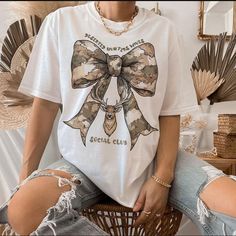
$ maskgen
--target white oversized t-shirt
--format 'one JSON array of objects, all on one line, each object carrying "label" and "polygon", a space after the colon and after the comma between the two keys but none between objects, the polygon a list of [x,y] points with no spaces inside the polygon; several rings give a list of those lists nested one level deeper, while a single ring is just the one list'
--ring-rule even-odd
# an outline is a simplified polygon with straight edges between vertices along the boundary
[{"label": "white oversized t-shirt", "polygon": [[[117,37],[106,30],[92,1],[87,4],[79,6],[62,8],[48,15],[44,21],[35,42],[26,71],[19,90],[22,92],[54,102],[62,104],[62,112],[58,127],[58,140],[60,152],[64,158],[76,166],[85,174],[105,193],[121,204],[129,207],[133,207],[143,183],[154,171],[154,159],[157,148],[159,136],[159,116],[176,115],[196,109],[195,99],[183,99],[184,94],[180,52],[176,32],[171,22],[167,19],[141,7],[129,31]],[[116,22],[107,19],[106,22],[113,30],[118,31],[123,29],[128,22]]]}]

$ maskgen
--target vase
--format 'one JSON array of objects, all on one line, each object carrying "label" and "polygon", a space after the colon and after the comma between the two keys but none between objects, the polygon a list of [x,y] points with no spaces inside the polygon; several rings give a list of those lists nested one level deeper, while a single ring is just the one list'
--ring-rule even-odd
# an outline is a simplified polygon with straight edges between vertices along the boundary
[{"label": "vase", "polygon": [[215,149],[214,148],[213,137],[213,133],[217,128],[217,114],[212,111],[212,105],[204,103],[201,103],[199,106],[200,110],[198,114],[196,114],[195,121],[196,125],[195,123],[196,129],[197,127],[199,131],[197,139],[196,152],[197,155],[200,155],[202,153],[210,152]]}]

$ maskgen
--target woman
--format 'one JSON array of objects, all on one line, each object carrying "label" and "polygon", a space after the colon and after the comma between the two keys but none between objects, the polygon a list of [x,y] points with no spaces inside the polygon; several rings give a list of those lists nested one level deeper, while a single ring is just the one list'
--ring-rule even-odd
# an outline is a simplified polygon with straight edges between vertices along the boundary
[{"label": "woman", "polygon": [[[233,234],[236,230],[236,188],[235,177],[225,176],[221,171],[191,155],[178,151],[179,125],[180,114],[196,109],[196,105],[183,100],[181,68],[178,43],[174,27],[167,19],[147,10],[136,7],[134,1],[109,1],[105,2],[91,2],[83,6],[63,8],[47,16],[41,27],[19,90],[35,96],[32,113],[28,126],[24,148],[23,163],[20,175],[21,184],[17,186],[10,199],[1,209],[2,223],[9,223],[9,229],[21,235],[53,234],[58,235],[107,235],[100,228],[79,215],[75,209],[80,210],[108,196],[120,203],[142,213],[135,223],[136,227],[146,222],[151,214],[162,215],[168,199],[170,204],[191,218],[203,234]],[[57,113],[61,105],[62,111],[58,127],[58,140],[62,158],[44,170],[37,170],[42,155],[47,142]]]}]

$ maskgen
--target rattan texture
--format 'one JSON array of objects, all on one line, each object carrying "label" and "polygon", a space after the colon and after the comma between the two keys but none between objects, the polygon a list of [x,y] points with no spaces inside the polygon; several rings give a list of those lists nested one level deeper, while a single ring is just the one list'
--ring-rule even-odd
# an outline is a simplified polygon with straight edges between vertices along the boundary
[{"label": "rattan texture", "polygon": [[159,235],[157,236],[170,235],[174,235],[177,233],[182,217],[182,213],[179,211],[169,206],[167,206],[164,214],[160,217],[150,215],[147,223],[136,227],[133,226],[135,220],[141,212],[133,212],[132,208],[124,207],[112,200],[106,200],[83,210],[80,214],[86,217],[97,225],[109,234],[117,236],[137,236],[141,235],[150,236]]},{"label": "rattan texture", "polygon": [[231,134],[236,134],[236,114],[219,114],[218,117],[218,131],[222,133]]},{"label": "rattan texture", "polygon": [[214,132],[214,146],[215,146],[217,150],[217,154],[219,157],[226,158],[236,158],[236,134],[227,134],[218,132]]}]

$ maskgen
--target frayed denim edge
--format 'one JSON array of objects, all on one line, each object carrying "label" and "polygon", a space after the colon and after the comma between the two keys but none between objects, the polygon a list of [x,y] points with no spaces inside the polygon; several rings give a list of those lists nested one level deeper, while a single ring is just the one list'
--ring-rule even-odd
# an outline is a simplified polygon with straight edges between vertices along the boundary
[{"label": "frayed denim edge", "polygon": [[[206,173],[208,177],[208,179],[206,185],[202,187],[199,191],[199,194],[211,183],[217,179],[223,176],[228,176],[222,172],[224,171],[222,171],[218,169],[213,166],[203,166],[202,168]],[[204,225],[207,217],[208,218],[209,218],[211,213],[210,213],[208,208],[198,195],[197,204],[197,212],[199,216],[199,219],[200,223]],[[224,236],[226,235],[225,224],[226,223],[223,223],[222,228],[222,232]],[[235,180],[236,182],[236,176],[230,175],[228,177]],[[233,235],[236,235],[236,231],[235,232],[234,230]]]},{"label": "frayed denim edge", "polygon": [[[13,189],[13,194],[23,185],[31,179],[41,176],[52,176],[57,178],[58,180],[58,187],[62,187],[66,185],[70,185],[71,186],[71,190],[62,193],[58,200],[58,202],[47,210],[47,214],[43,219],[39,226],[38,226],[36,230],[29,234],[30,236],[33,235],[39,235],[38,231],[44,227],[49,227],[52,231],[54,236],[56,236],[56,233],[54,228],[56,225],[55,220],[49,220],[49,216],[52,214],[57,215],[55,214],[61,213],[66,210],[67,210],[68,214],[72,209],[72,207],[71,200],[77,197],[75,193],[76,187],[79,184],[72,182],[78,180],[80,181],[80,175],[75,174],[71,173],[72,177],[70,180],[66,178],[56,175],[52,173],[40,173],[48,170],[39,171],[41,170],[37,170],[32,173],[32,175],[30,178],[26,178],[20,185],[16,186],[14,190]],[[3,225],[5,228],[3,232],[2,231],[2,236],[7,235],[11,235],[21,236],[15,232],[9,224],[5,224]],[[9,202],[12,197],[7,201],[6,201],[5,205]]]}]

